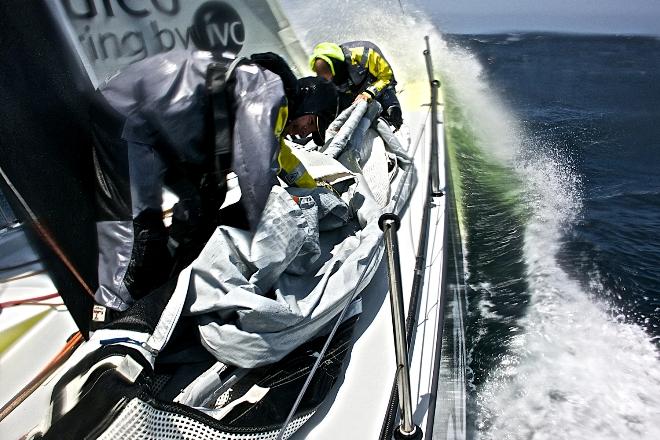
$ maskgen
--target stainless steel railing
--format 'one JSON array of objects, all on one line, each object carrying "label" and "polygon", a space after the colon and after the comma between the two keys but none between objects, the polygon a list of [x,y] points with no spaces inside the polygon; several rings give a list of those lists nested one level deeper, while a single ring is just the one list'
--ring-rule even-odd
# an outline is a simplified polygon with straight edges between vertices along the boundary
[{"label": "stainless steel railing", "polygon": [[432,196],[440,196],[444,194],[440,188],[439,160],[438,123],[438,113],[437,109],[438,103],[438,93],[440,85],[440,81],[435,79],[430,50],[429,36],[425,36],[426,48],[424,52],[428,76],[430,81],[431,91],[431,151],[430,162],[431,184]]},{"label": "stainless steel railing", "polygon": [[380,217],[379,224],[384,233],[385,250],[388,272],[388,277],[395,347],[395,353],[397,365],[396,380],[400,405],[402,413],[401,418],[402,422],[395,433],[395,437],[409,438],[420,438],[421,430],[413,422],[412,417],[413,411],[411,395],[408,353],[408,346],[406,337],[404,305],[401,278],[401,274],[397,234],[396,233],[400,225],[400,219],[396,214],[386,213]]},{"label": "stainless steel railing", "polygon": [[[414,424],[409,371],[408,332],[412,330],[406,328],[397,235],[400,222],[399,217],[393,213],[386,213],[379,219],[379,224],[384,233],[385,251],[387,263],[391,307],[397,368],[396,373],[396,387],[398,391],[398,404],[401,412],[400,425],[392,431],[386,430],[381,433],[381,438],[386,438],[393,434],[395,439],[417,440],[423,437],[422,430]],[[431,120],[431,145],[427,193],[420,237],[420,241],[413,285],[413,297],[418,296],[421,285],[424,271],[426,244],[428,237],[428,216],[432,198],[444,195],[440,185],[438,123],[438,95],[440,83],[434,76],[428,35],[425,37],[426,49],[424,53],[431,91]],[[391,429],[392,425],[384,425]]]}]

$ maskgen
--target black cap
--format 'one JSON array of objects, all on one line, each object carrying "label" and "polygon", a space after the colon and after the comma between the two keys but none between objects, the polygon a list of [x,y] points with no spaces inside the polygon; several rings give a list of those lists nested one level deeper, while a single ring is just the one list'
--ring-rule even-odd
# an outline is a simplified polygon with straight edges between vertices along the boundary
[{"label": "black cap", "polygon": [[320,77],[305,77],[298,80],[298,95],[292,108],[289,120],[295,119],[301,116],[311,114],[317,117],[318,132],[313,133],[313,139],[317,145],[322,145],[325,140],[325,132],[329,125],[336,117],[338,110],[338,96],[336,88],[332,83]]}]

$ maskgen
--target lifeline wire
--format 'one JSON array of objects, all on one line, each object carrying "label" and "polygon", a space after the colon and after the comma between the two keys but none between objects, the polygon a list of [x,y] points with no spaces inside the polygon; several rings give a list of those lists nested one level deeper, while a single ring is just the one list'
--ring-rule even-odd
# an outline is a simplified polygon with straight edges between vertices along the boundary
[{"label": "lifeline wire", "polygon": [[[301,390],[278,435],[277,440],[282,440],[286,428],[290,423],[294,416],[296,410],[301,402],[303,396],[306,391],[328,348],[349,307],[353,300],[356,290],[363,280],[367,270],[364,270],[348,298],[348,300],[342,310],[326,341]],[[375,256],[375,252],[380,246],[384,239],[384,234],[381,234],[377,244],[370,252],[369,260],[369,265],[372,263]]]}]

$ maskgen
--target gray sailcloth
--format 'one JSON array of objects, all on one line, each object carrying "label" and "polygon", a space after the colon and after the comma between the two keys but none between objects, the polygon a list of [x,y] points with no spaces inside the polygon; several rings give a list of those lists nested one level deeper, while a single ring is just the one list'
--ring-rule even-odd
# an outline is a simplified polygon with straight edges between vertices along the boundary
[{"label": "gray sailcloth", "polygon": [[[278,361],[298,346],[321,333],[349,301],[353,300],[368,284],[379,265],[383,253],[382,234],[377,223],[381,210],[371,198],[364,182],[359,180],[348,192],[348,204],[329,191],[310,190],[303,209],[284,188],[274,186],[255,234],[223,225],[218,228],[192,266],[188,276],[178,280],[188,284],[188,298],[184,313],[197,316],[202,343],[220,362],[248,369]],[[359,313],[359,305],[354,305],[351,313]],[[319,234],[319,225],[326,230]],[[313,214],[303,212],[312,209]],[[316,247],[308,243],[316,241]]]}]

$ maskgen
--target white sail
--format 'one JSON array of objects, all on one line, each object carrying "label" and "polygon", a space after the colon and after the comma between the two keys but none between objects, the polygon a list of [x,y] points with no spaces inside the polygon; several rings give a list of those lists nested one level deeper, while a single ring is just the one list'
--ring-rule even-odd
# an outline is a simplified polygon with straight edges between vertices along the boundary
[{"label": "white sail", "polygon": [[299,76],[308,72],[306,68],[306,56],[293,30],[276,1],[248,0],[209,1],[205,0],[161,0],[134,2],[65,0],[48,3],[53,14],[67,35],[95,85],[103,81],[122,67],[155,54],[177,49],[194,50],[195,46],[192,35],[194,19],[198,13],[205,24],[206,36],[210,42],[225,51],[238,56],[248,56],[253,53],[266,52],[275,52],[287,59]]}]

